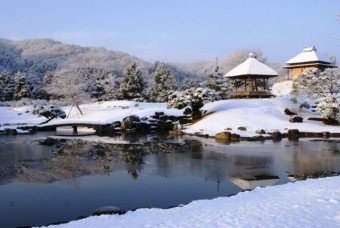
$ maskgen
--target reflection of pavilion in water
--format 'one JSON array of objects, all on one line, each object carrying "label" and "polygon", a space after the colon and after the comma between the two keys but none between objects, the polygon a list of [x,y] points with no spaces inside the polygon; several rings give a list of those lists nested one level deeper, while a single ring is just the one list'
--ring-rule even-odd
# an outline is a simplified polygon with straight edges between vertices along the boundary
[{"label": "reflection of pavilion in water", "polygon": [[236,155],[233,160],[233,164],[235,165],[235,169],[231,176],[230,181],[237,186],[244,190],[250,190],[259,187],[269,186],[274,184],[279,181],[279,177],[272,174],[271,168],[273,163],[273,158],[270,156],[256,156]]}]

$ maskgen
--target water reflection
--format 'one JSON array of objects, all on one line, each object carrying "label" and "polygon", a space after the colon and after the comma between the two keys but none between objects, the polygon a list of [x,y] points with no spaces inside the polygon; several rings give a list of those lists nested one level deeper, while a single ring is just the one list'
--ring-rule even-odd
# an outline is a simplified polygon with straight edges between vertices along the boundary
[{"label": "water reflection", "polygon": [[[40,209],[35,209],[36,203],[42,196],[46,196],[50,204],[55,205],[56,212],[48,215],[42,220],[41,216],[31,216],[31,220],[19,219],[15,221],[9,219],[0,226],[15,226],[31,224],[42,225],[61,220],[74,219],[78,216],[91,214],[96,208],[110,204],[129,210],[142,207],[167,207],[200,199],[207,199],[219,196],[228,196],[244,190],[251,189],[260,186],[279,184],[294,180],[340,172],[340,164],[339,141],[317,141],[305,140],[293,141],[284,139],[279,142],[266,141],[256,142],[242,142],[226,144],[217,143],[214,139],[161,136],[147,136],[139,137],[133,136],[121,136],[130,143],[123,144],[105,143],[99,138],[96,142],[79,139],[56,139],[41,140],[35,135],[33,142],[19,136],[11,138],[0,137],[1,142],[0,147],[0,203],[0,211],[6,211],[6,219],[18,215],[19,208],[12,205],[19,205],[23,200],[28,202],[26,206],[28,210],[45,210],[46,205],[40,205]],[[61,197],[67,203],[59,207]],[[26,193],[18,192],[19,188],[24,188]],[[40,195],[32,197],[38,191]],[[79,197],[79,201],[73,202]]]}]

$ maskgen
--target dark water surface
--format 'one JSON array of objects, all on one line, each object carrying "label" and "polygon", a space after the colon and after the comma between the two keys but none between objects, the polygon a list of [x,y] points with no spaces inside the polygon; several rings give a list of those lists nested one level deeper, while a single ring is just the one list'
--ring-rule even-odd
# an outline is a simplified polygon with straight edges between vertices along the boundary
[{"label": "dark water surface", "polygon": [[210,199],[220,196],[230,196],[246,189],[252,189],[259,186],[277,185],[304,178],[331,175],[340,171],[340,140],[324,140],[302,139],[295,141],[283,140],[279,142],[268,141],[258,142],[242,142],[227,144],[221,144],[212,139],[186,137],[176,138],[168,136],[155,137],[147,136],[126,139],[130,144],[115,144],[97,143],[103,139],[97,138],[96,143],[75,139],[44,142],[49,145],[40,145],[36,139],[54,134],[54,132],[46,132],[32,135],[0,136],[0,227],[12,227],[30,225],[45,225],[57,222],[74,220],[82,216],[88,216],[98,208],[111,205],[127,210],[150,207],[166,208],[200,199]]}]

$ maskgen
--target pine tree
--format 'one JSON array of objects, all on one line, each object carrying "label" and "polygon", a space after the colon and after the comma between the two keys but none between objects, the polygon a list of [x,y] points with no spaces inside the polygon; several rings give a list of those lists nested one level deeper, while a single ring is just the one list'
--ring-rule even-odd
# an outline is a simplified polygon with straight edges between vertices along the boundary
[{"label": "pine tree", "polygon": [[222,89],[222,85],[224,82],[223,78],[223,74],[220,72],[219,67],[220,66],[216,65],[214,72],[209,75],[208,78],[207,83],[206,81],[205,87],[209,88],[210,89],[217,91],[215,92],[220,92]]},{"label": "pine tree", "polygon": [[221,99],[220,95],[215,91],[207,88],[193,88],[195,87],[180,92],[178,91],[177,91],[170,95],[169,98],[167,105],[170,108],[175,108],[182,109],[186,107],[190,107],[191,111],[192,120],[194,121],[199,119],[202,115],[200,108],[202,108],[206,102],[212,102]]},{"label": "pine tree", "polygon": [[165,63],[162,63],[157,61],[155,64],[155,69],[152,75],[154,79],[155,85],[150,91],[149,94],[150,100],[154,102],[167,102],[168,100],[168,96],[174,92],[177,88],[176,81],[173,76],[170,69],[169,69]]},{"label": "pine tree", "polygon": [[143,79],[143,75],[141,70],[138,67],[137,63],[134,63],[128,67],[125,72],[124,77],[120,85],[120,91],[122,98],[123,99],[141,101],[145,98],[143,92],[146,85]]},{"label": "pine tree", "polygon": [[30,98],[30,91],[26,75],[20,72],[17,72],[15,76],[15,96],[16,100],[20,100],[23,98]]},{"label": "pine tree", "polygon": [[7,71],[5,71],[0,74],[0,101],[11,101],[13,98],[15,90],[15,86],[11,76],[9,72]]}]

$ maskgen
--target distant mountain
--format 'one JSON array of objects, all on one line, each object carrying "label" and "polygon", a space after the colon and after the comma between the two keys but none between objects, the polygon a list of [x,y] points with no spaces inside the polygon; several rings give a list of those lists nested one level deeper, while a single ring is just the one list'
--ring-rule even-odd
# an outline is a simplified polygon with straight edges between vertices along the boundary
[{"label": "distant mountain", "polygon": [[[0,101],[20,100],[21,98],[44,99],[49,98],[47,85],[51,85],[56,84],[60,81],[66,81],[71,79],[72,83],[76,82],[82,85],[82,89],[89,95],[88,97],[98,99],[114,99],[113,91],[117,91],[125,71],[133,62],[137,63],[138,67],[143,73],[144,80],[147,84],[147,90],[152,89],[154,81],[152,74],[155,70],[156,63],[151,63],[130,55],[124,52],[108,50],[104,48],[92,47],[84,47],[70,44],[66,44],[50,39],[34,39],[15,41],[0,38]],[[214,72],[216,65],[216,61],[197,61],[189,63],[164,63],[171,73],[177,82],[180,90],[193,85],[198,85],[207,80],[208,75]],[[219,68],[222,74],[227,72],[247,58],[249,52],[257,53],[260,59],[266,60],[260,50],[243,49],[231,54],[221,61]],[[280,64],[268,63],[273,68],[283,75]],[[282,76],[274,80],[281,80]]]},{"label": "distant mountain", "polygon": [[[26,77],[32,89],[31,99],[45,98],[42,92],[43,83],[48,74],[69,76],[82,78],[90,84],[95,82],[95,80],[106,72],[111,77],[110,81],[114,82],[112,86],[117,86],[127,67],[135,61],[138,65],[139,69],[143,72],[144,78],[148,85],[152,86],[153,82],[152,73],[154,69],[154,64],[147,62],[123,52],[108,50],[104,48],[92,47],[84,47],[76,45],[66,44],[49,39],[35,39],[15,41],[4,39],[0,39],[0,75],[6,73],[14,80],[16,74],[20,73]],[[180,82],[185,80],[191,78],[201,81],[206,77],[203,70],[193,70],[183,65],[167,64],[176,79]],[[203,69],[205,66],[201,64],[198,67]]]}]

